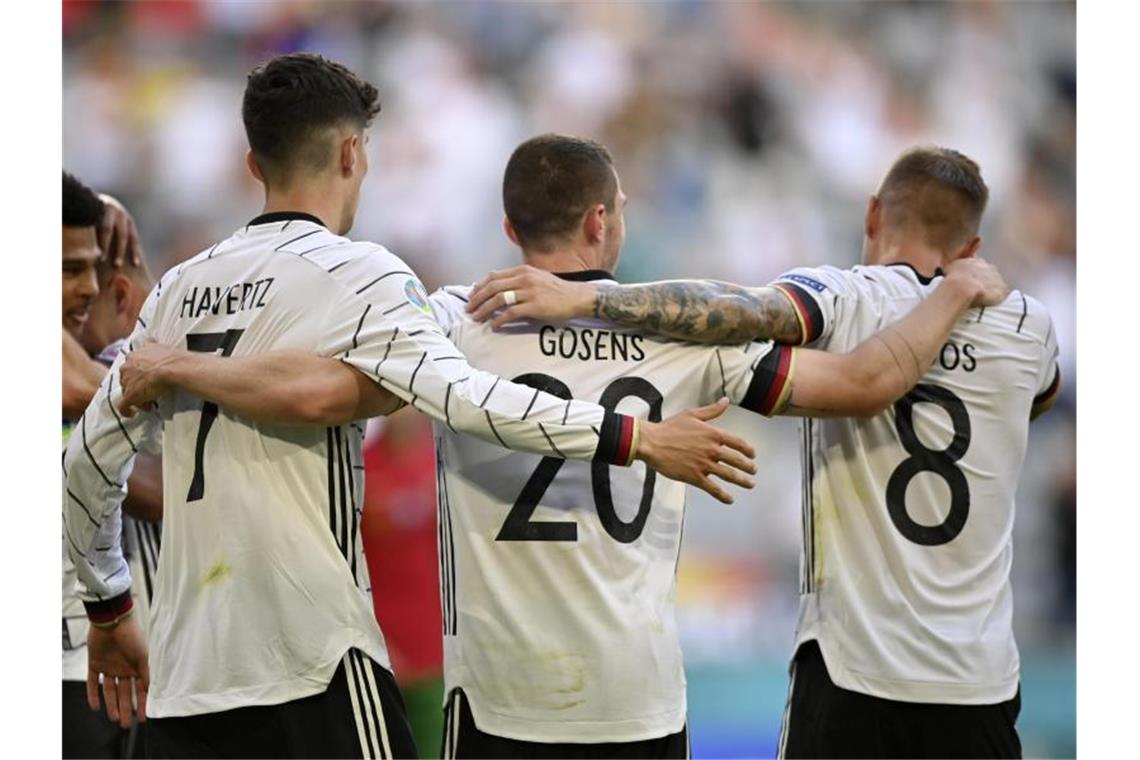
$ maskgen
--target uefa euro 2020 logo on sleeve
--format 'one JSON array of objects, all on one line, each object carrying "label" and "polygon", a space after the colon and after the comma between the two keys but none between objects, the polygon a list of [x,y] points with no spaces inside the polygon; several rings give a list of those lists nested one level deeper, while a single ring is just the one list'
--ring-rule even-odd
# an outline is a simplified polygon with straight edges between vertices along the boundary
[{"label": "uefa euro 2020 logo on sleeve", "polygon": [[407,298],[409,302],[423,313],[432,317],[432,312],[425,289],[418,279],[412,278],[405,283],[404,290]]}]

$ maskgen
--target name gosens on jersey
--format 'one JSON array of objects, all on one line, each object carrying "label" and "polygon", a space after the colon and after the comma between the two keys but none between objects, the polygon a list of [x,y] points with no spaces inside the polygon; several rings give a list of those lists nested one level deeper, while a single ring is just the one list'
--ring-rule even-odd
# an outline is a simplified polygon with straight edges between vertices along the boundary
[{"label": "name gosens on jersey", "polygon": [[[138,440],[161,425],[165,511],[160,559],[151,614],[151,685],[147,713],[159,717],[215,712],[247,705],[280,703],[323,691],[346,650],[357,647],[386,668],[389,663],[383,639],[373,617],[359,533],[362,497],[361,425],[333,427],[263,425],[240,419],[183,392],[163,399],[158,412],[123,419],[113,407],[120,396],[119,358],[72,436],[65,458],[65,540],[80,580],[80,593],[93,620],[123,609],[131,579],[119,544],[120,504]],[[432,318],[425,291],[406,264],[382,247],[337,236],[306,214],[269,214],[164,275],[147,300],[126,352],[146,340],[230,357],[288,348],[341,358],[434,418],[502,445],[542,453],[626,464],[631,454],[634,420],[592,404],[543,395],[472,368]]]},{"label": "name gosens on jersey", "polygon": [[[627,469],[506,451],[464,436],[437,422],[440,573],[442,587],[446,691],[463,688],[479,731],[513,739],[546,742],[631,742],[679,732],[686,720],[685,679],[674,615],[675,577],[685,504],[685,486],[635,466]],[[607,407],[654,420],[728,396],[734,403],[767,415],[780,410],[789,394],[794,350],[764,342],[714,348],[668,341],[592,319],[559,324],[518,322],[496,332],[469,319],[463,309],[470,289],[448,287],[431,295],[432,307],[458,347],[478,365],[563,398],[595,400]],[[603,273],[577,273],[574,277],[609,277]]]}]

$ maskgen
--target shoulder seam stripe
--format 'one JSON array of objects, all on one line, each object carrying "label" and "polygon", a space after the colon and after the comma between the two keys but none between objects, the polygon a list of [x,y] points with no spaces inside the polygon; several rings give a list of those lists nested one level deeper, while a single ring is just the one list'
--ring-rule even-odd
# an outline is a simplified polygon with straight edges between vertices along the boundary
[{"label": "shoulder seam stripe", "polygon": [[410,271],[400,270],[394,270],[378,277],[365,285],[355,292],[358,296],[366,290],[387,277],[398,274],[405,274],[411,277],[415,277]]},{"label": "shoulder seam stripe", "polygon": [[297,241],[315,234],[326,231],[323,229],[317,229],[303,234],[284,243],[274,249],[275,252],[280,251],[287,246]]}]

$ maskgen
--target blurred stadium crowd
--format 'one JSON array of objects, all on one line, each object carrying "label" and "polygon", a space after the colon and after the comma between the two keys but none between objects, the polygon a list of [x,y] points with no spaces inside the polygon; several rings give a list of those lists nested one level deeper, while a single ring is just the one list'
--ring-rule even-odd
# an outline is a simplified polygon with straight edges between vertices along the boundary
[{"label": "blurred stadium crowd", "polygon": [[[794,265],[851,265],[859,259],[865,201],[899,151],[915,143],[936,143],[961,150],[979,162],[992,195],[983,226],[983,254],[1000,265],[1009,281],[1045,302],[1056,323],[1065,385],[1057,411],[1034,424],[1021,490],[1015,536],[1016,630],[1027,661],[1040,651],[1072,664],[1075,629],[1075,292],[1076,132],[1075,6],[1066,2],[712,4],[687,0],[654,3],[108,2],[64,2],[64,167],[132,208],[154,271],[163,271],[249,220],[260,208],[260,187],[244,173],[245,142],[238,113],[245,72],[273,54],[308,49],[341,61],[379,86],[383,109],[372,132],[371,166],[353,236],[379,241],[409,261],[430,287],[476,280],[489,269],[514,265],[517,255],[501,230],[500,182],[506,159],[521,139],[551,130],[598,139],[611,148],[627,195],[627,241],[619,274],[624,281],[705,276],[758,286]],[[689,663],[787,660],[795,621],[799,535],[797,437],[794,421],[754,424],[741,414],[728,422],[759,444],[762,473],[757,489],[728,510],[693,492],[680,585],[680,615]],[[1025,735],[1027,755],[1049,753],[1049,741]]]}]

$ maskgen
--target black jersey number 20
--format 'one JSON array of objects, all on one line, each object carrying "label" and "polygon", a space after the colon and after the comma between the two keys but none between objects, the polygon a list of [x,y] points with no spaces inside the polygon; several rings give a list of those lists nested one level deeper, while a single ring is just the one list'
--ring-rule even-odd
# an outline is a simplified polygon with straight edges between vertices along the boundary
[{"label": "black jersey number 20", "polygon": [[[219,411],[218,406],[211,402],[204,402],[196,439],[193,476],[186,499],[189,502],[200,500],[204,494],[204,473],[203,460],[206,439]],[[230,356],[244,331],[243,329],[231,329],[224,332],[204,333],[191,333],[186,335],[188,351],[211,353],[221,350],[221,356]]]},{"label": "black jersey number 20", "polygon": [[[527,481],[507,516],[496,538],[500,541],[577,541],[577,523],[568,521],[552,521],[534,522],[530,519],[539,502],[566,460],[544,456]],[[600,522],[609,535],[619,542],[628,543],[635,541],[642,534],[652,503],[657,474],[651,470],[647,470],[637,514],[628,522],[623,521],[616,512],[613,501],[608,463],[594,462],[591,467],[593,497]],[[622,377],[608,384],[598,403],[612,412],[623,398],[632,396],[642,399],[649,405],[649,421],[659,422],[662,418],[662,395],[650,382],[638,377]],[[528,373],[517,377],[514,381],[546,392],[569,401],[573,397],[565,383],[551,376],[540,373]]]},{"label": "black jersey number 20", "polygon": [[[909,455],[893,472],[887,484],[886,499],[889,514],[893,523],[903,536],[915,543],[927,546],[936,546],[949,543],[962,531],[969,513],[970,499],[969,485],[963,472],[955,464],[967,451],[971,438],[971,423],[966,405],[952,392],[940,386],[920,384],[895,404],[895,425],[902,444]],[[951,497],[949,511],[942,523],[931,526],[919,524],[910,517],[906,504],[907,489],[912,479],[919,474],[928,471],[943,479],[949,488]],[[920,402],[931,403],[943,409],[950,417],[953,429],[953,439],[946,449],[934,450],[927,448],[919,439],[914,429],[913,406]]]}]

